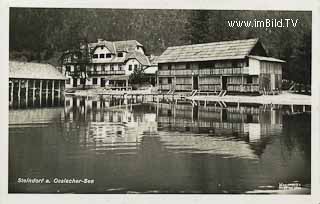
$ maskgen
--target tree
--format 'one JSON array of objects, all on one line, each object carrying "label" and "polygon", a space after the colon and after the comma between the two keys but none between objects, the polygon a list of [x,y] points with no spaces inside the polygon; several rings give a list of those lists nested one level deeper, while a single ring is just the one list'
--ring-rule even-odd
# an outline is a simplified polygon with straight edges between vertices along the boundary
[{"label": "tree", "polygon": [[185,25],[186,33],[183,37],[183,40],[187,41],[190,44],[195,44],[209,42],[209,11],[205,10],[193,10],[195,11],[191,11],[189,18]]},{"label": "tree", "polygon": [[146,77],[143,69],[141,69],[137,68],[139,69],[134,69],[134,71],[129,77],[129,83],[132,84],[142,84],[147,82],[148,81],[147,77]]}]

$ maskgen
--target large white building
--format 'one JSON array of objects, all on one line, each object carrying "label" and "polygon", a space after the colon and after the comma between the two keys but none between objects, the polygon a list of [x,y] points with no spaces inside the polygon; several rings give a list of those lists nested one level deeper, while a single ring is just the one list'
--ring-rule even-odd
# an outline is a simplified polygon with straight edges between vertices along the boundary
[{"label": "large white building", "polygon": [[75,88],[84,86],[89,88],[106,87],[113,89],[128,89],[129,87],[128,81],[130,76],[134,71],[136,69],[144,69],[150,65],[149,59],[145,54],[144,46],[135,40],[121,41],[107,41],[99,38],[98,41],[94,43],[80,43],[80,50],[70,51],[66,51],[62,57],[62,66],[66,76],[67,77],[66,88]]}]

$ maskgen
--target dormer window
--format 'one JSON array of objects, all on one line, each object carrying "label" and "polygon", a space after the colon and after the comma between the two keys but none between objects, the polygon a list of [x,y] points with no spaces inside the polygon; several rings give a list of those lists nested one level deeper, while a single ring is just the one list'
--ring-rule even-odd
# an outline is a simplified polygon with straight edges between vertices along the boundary
[{"label": "dormer window", "polygon": [[101,54],[100,53],[99,58],[105,58],[105,54]]},{"label": "dormer window", "polygon": [[98,54],[94,54],[93,57],[95,59],[99,58],[98,57]]},{"label": "dormer window", "polygon": [[121,52],[120,52],[116,55],[119,57],[123,57],[123,53]]},{"label": "dormer window", "polygon": [[109,53],[110,54],[106,54],[106,58],[111,58],[111,54]]}]

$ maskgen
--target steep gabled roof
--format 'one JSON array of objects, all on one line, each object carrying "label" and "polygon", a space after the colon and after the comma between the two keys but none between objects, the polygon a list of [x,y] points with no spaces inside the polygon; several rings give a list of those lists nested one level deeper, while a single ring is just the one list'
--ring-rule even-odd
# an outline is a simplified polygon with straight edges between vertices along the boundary
[{"label": "steep gabled roof", "polygon": [[138,51],[132,51],[134,52],[129,52],[126,56],[126,60],[124,61],[126,61],[130,59],[134,59],[138,60],[141,64],[146,66],[150,66],[150,62],[148,57],[140,52]]},{"label": "steep gabled roof", "polygon": [[116,48],[116,51],[126,51],[131,52],[129,51],[134,51],[137,46],[139,47],[143,47],[143,45],[137,41],[135,40],[128,40],[126,41],[114,41],[114,44]]},{"label": "steep gabled roof", "polygon": [[108,41],[104,40],[100,42],[90,43],[89,42],[88,47],[93,49],[93,50],[97,47],[101,46],[105,46],[111,53],[122,52],[131,52],[136,50],[134,49],[138,46],[139,47],[143,47],[143,45],[137,41],[135,40],[117,41]]},{"label": "steep gabled roof", "polygon": [[33,79],[48,79],[61,80],[65,80],[66,78],[63,74],[58,71],[54,66],[47,64],[28,62],[9,61],[9,78]]},{"label": "steep gabled roof", "polygon": [[254,39],[227,41],[209,43],[188,45],[182,46],[176,46],[167,48],[161,56],[157,60],[158,63],[177,62],[203,61],[219,60],[232,59],[240,59],[244,58],[249,55],[251,51],[259,41],[256,37],[255,39]]}]

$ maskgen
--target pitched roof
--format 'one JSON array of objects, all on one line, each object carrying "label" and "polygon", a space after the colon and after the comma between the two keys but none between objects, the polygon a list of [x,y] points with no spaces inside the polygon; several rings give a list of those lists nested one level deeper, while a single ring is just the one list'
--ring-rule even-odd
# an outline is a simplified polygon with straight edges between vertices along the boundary
[{"label": "pitched roof", "polygon": [[93,48],[93,49],[98,46],[105,46],[111,53],[122,52],[129,52],[134,51],[137,46],[142,47],[144,46],[136,40],[117,41],[108,41],[104,40],[102,41],[93,43],[89,43],[88,46],[89,48]]},{"label": "pitched roof", "polygon": [[253,39],[228,41],[226,41],[209,43],[188,45],[182,46],[176,46],[167,48],[161,56],[157,59],[158,63],[177,62],[203,61],[217,60],[232,59],[241,59],[245,57],[250,54],[250,52],[258,42],[257,38]]},{"label": "pitched roof", "polygon": [[149,59],[151,66],[157,66],[158,65],[157,61],[159,57],[160,56],[150,56]]},{"label": "pitched roof", "polygon": [[148,67],[143,70],[145,74],[155,74],[157,72],[158,68],[157,66],[152,66]]},{"label": "pitched roof", "polygon": [[61,73],[53,66],[48,64],[36,63],[30,62],[26,62],[10,61],[9,64],[9,78],[13,78],[34,79],[47,79],[64,80],[67,78]]},{"label": "pitched roof", "polygon": [[130,59],[137,59],[141,64],[146,66],[150,66],[150,62],[148,57],[140,52],[138,51],[132,51],[134,52],[130,52],[126,55],[126,59],[125,61],[129,60]]},{"label": "pitched roof", "polygon": [[278,59],[270,57],[267,57],[259,56],[250,55],[247,57],[251,58],[256,59],[260,61],[265,61],[274,62],[285,63],[285,61]]},{"label": "pitched roof", "polygon": [[143,47],[144,46],[137,41],[135,40],[128,40],[126,41],[115,41],[114,44],[116,48],[117,51],[134,51],[137,46]]}]

